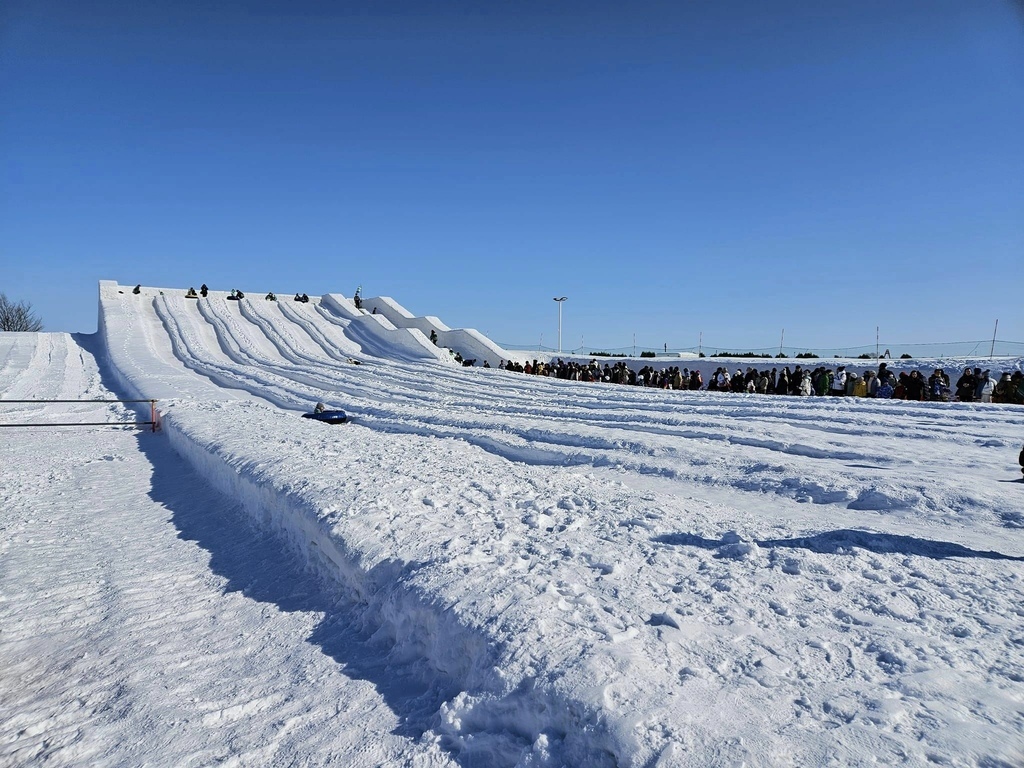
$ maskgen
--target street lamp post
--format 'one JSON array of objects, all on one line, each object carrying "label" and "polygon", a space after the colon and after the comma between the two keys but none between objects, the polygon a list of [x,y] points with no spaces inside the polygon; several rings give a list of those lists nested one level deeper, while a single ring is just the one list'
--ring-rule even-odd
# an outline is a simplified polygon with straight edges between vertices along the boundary
[{"label": "street lamp post", "polygon": [[553,299],[558,305],[558,354],[560,355],[562,351],[561,339],[562,333],[562,303],[568,299],[565,295],[561,297],[556,297]]}]

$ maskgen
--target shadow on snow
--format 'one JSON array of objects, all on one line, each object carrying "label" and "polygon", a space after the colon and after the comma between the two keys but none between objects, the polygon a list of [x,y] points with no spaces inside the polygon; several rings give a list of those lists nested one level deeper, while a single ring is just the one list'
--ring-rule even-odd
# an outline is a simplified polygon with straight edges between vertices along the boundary
[{"label": "shadow on snow", "polygon": [[[415,740],[434,725],[440,705],[460,689],[424,662],[417,663],[393,652],[393,643],[374,634],[378,627],[370,625],[359,604],[341,595],[337,585],[323,583],[277,536],[255,528],[242,509],[198,477],[184,459],[175,453],[164,437],[140,434],[140,447],[153,466],[151,498],[168,509],[181,538],[195,543],[210,553],[210,571],[226,579],[224,592],[240,592],[251,600],[274,605],[283,612],[312,612],[323,616],[306,640],[337,662],[347,677],[369,681],[400,720],[394,734]],[[377,583],[375,571],[387,571],[388,581],[416,569],[415,564],[384,560],[368,573],[368,582]]]},{"label": "shadow on snow", "polygon": [[[140,431],[137,444],[152,466],[150,498],[167,509],[181,539],[194,542],[210,554],[210,570],[225,579],[224,592],[239,592],[253,600],[274,605],[283,612],[311,612],[323,615],[306,640],[338,663],[347,677],[371,682],[400,722],[394,734],[415,740],[434,725],[440,705],[460,690],[451,681],[422,662],[395,657],[391,643],[373,634],[379,627],[370,626],[359,604],[341,595],[337,584],[326,585],[304,566],[302,560],[270,533],[256,529],[239,505],[208,484],[170,445],[165,436]],[[122,392],[109,372],[98,335],[74,334],[78,343],[96,358],[104,385],[110,392]],[[368,583],[387,583],[415,569],[417,564],[385,560],[368,573]],[[452,754],[454,761],[461,762],[459,754]],[[382,582],[374,578],[380,570]]]},{"label": "shadow on snow", "polygon": [[[1024,561],[1024,557],[1018,557],[992,551],[977,551],[954,543],[917,538],[909,536],[873,532],[851,529],[841,529],[804,537],[757,540],[751,542],[762,548],[798,548],[821,554],[848,554],[851,549],[858,548],[878,554],[892,554],[913,555],[935,559],[958,558],[980,558],[1000,560]],[[653,537],[655,542],[678,546],[690,546],[708,549],[718,549],[738,542],[736,538],[727,536],[720,540],[709,539],[694,534],[676,533]]]}]

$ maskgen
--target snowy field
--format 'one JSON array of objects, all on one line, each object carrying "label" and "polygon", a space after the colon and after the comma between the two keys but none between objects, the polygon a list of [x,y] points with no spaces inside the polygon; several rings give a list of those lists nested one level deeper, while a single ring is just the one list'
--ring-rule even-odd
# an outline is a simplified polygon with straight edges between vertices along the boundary
[{"label": "snowy field", "polygon": [[[159,434],[114,428],[0,429],[0,765],[680,766],[879,765],[1024,766],[1024,487],[1015,461],[1024,438],[1024,407],[680,392],[562,381],[452,365],[425,339],[422,320],[367,315],[338,297],[292,302],[185,300],[181,291],[131,290],[103,282],[99,334],[0,334],[1,399],[158,398],[164,426]],[[136,417],[119,404],[11,404],[0,406],[0,423],[124,420]],[[298,418],[318,400],[349,411],[354,423],[336,428]]]}]

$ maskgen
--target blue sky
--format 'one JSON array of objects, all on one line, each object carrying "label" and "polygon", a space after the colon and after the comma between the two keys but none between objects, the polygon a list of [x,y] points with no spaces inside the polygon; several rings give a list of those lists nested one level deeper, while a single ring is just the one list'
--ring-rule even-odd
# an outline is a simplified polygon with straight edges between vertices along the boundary
[{"label": "blue sky", "polygon": [[95,331],[97,280],[262,291],[391,295],[415,314],[434,314],[453,327],[475,327],[504,344],[557,343],[556,296],[564,295],[563,347],[590,346],[695,346],[699,332],[714,346],[751,348],[788,342],[809,347],[868,345],[880,324],[884,343],[987,339],[998,317],[1001,339],[1024,340],[1024,8],[1015,0],[774,2],[436,2],[314,3],[78,2],[7,0],[0,13],[0,292],[33,303],[48,330]]}]

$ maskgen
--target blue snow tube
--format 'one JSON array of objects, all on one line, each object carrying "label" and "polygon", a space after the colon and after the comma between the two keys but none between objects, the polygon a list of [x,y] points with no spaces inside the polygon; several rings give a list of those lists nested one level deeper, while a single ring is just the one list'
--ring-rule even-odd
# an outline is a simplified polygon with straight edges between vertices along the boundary
[{"label": "blue snow tube", "polygon": [[346,412],[339,410],[325,410],[318,413],[307,413],[302,415],[303,418],[311,419],[323,422],[329,424],[341,424],[349,422]]}]

